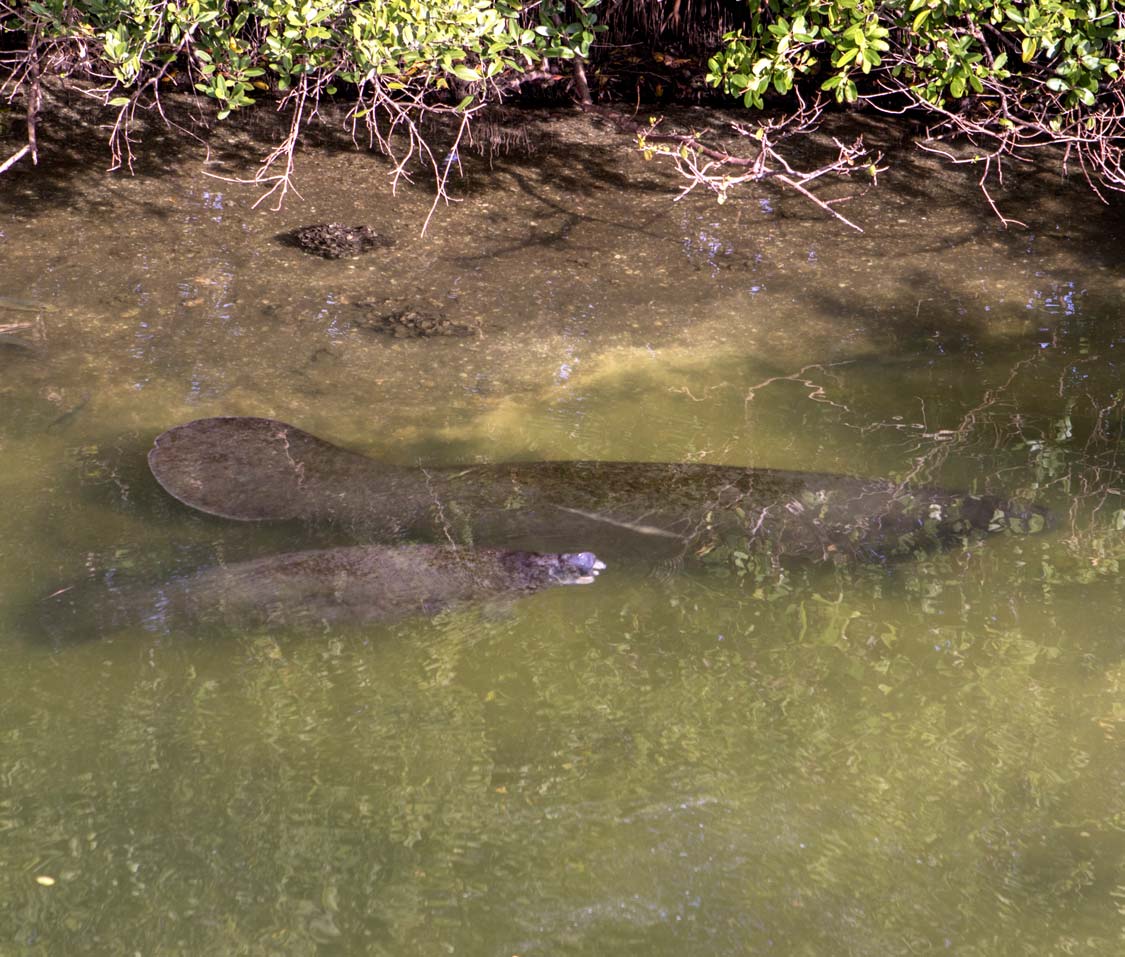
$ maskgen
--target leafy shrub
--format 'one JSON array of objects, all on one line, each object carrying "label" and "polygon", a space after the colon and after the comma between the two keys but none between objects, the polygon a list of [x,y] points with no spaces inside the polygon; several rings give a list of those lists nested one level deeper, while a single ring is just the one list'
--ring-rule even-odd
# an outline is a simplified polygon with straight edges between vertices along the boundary
[{"label": "leafy shrub", "polygon": [[467,83],[491,79],[507,71],[520,71],[545,57],[571,58],[586,54],[595,34],[597,0],[547,0],[536,5],[534,17],[510,0],[251,0],[234,4],[225,0],[32,0],[24,11],[3,19],[4,27],[82,49],[82,55],[69,61],[68,68],[92,68],[112,84],[110,101],[120,103],[140,85],[179,66],[188,72],[196,89],[218,101],[223,115],[252,103],[256,91],[272,84],[286,92],[304,77],[331,94],[339,80],[359,86],[375,82],[388,91],[448,89],[451,76]]},{"label": "leafy shrub", "polygon": [[801,76],[824,76],[819,86],[842,102],[855,102],[865,81],[869,97],[881,90],[908,91],[920,101],[942,109],[951,101],[1004,84],[1012,90],[1031,95],[1042,86],[1058,95],[1061,107],[1094,106],[1097,96],[1119,77],[1125,31],[1120,5],[1109,0],[1032,0],[912,0],[908,3],[880,3],[873,0],[772,0],[750,12],[750,30],[727,34],[723,48],[709,61],[708,80],[751,106],[762,107],[762,96],[770,89],[786,94]]}]

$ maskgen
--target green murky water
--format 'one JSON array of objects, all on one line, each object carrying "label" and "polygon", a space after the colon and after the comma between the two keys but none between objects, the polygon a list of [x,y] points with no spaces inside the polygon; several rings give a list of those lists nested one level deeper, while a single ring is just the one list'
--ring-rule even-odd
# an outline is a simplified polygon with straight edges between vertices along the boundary
[{"label": "green murky water", "polygon": [[[1006,200],[1029,228],[1004,232],[968,183],[914,161],[848,209],[868,230],[856,237],[788,195],[746,196],[721,208],[701,197],[670,203],[674,182],[606,137],[532,156],[469,164],[460,197],[418,238],[431,199],[422,187],[387,196],[385,166],[368,154],[311,152],[301,159],[301,200],[274,214],[246,187],[201,175],[201,157],[157,147],[132,178],[107,178],[56,159],[4,178],[0,214],[0,323],[34,350],[0,342],[0,946],[2,954],[853,954],[1119,954],[1125,942],[1125,700],[1122,363],[1125,353],[1122,219],[1058,181],[1025,179]],[[47,641],[38,620],[47,595],[78,582],[157,581],[205,565],[347,539],[337,531],[243,526],[189,513],[159,491],[143,464],[152,437],[177,422],[215,414],[271,415],[368,454],[401,463],[588,458],[724,462],[922,479],[1042,498],[1060,514],[1059,528],[1044,537],[1004,538],[891,567],[793,568],[752,580],[720,566],[612,565],[595,584],[403,623],[321,635],[157,633],[139,624],[82,644]],[[275,238],[298,224],[369,223],[398,242],[352,262],[312,259]],[[363,328],[364,316],[409,307],[480,325],[476,339],[393,340]],[[228,147],[205,169],[223,176],[246,175]]]}]

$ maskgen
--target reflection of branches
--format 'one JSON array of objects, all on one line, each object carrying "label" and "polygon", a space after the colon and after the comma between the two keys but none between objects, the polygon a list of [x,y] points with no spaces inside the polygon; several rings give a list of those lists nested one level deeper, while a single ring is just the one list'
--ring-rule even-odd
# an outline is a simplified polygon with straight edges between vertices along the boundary
[{"label": "reflection of branches", "polygon": [[1036,421],[1020,410],[1016,388],[1019,381],[1045,383],[1044,377],[1026,375],[1047,360],[1039,353],[1014,363],[1001,383],[987,389],[951,428],[936,428],[927,421],[925,401],[920,397],[921,421],[857,421],[857,410],[829,395],[827,386],[814,376],[826,367],[812,364],[791,374],[773,376],[748,389],[747,402],[753,400],[758,389],[780,382],[799,382],[808,392],[808,398],[841,412],[841,425],[865,434],[888,429],[912,436],[911,466],[897,481],[901,488],[929,483],[954,455],[970,455],[984,443],[989,449],[1026,454],[1026,462],[990,469],[987,480],[997,482],[1002,476],[1009,495],[1018,500],[1049,498],[1056,504],[1058,523],[1065,530],[1064,551],[1053,549],[1045,575],[1063,580],[1083,580],[1090,576],[1114,573],[1125,564],[1125,466],[1121,444],[1125,429],[1125,391],[1119,390],[1100,398],[1091,393],[1067,398],[1059,387],[1066,406],[1052,418]]},{"label": "reflection of branches", "polygon": [[1071,506],[1068,512],[1068,535],[1066,543],[1073,557],[1096,569],[1106,564],[1125,560],[1125,468],[1120,460],[1120,446],[1125,396],[1118,390],[1104,406],[1091,395],[1086,396],[1095,409],[1095,420],[1089,436],[1083,446],[1080,460],[1069,465],[1053,482],[1071,494]]},{"label": "reflection of branches", "polygon": [[829,368],[850,364],[852,360],[843,360],[835,363],[806,365],[796,372],[788,375],[773,376],[750,387],[747,391],[744,403],[747,407],[755,398],[757,391],[776,382],[789,381],[797,382],[806,388],[810,390],[807,397],[812,401],[828,405],[849,413],[852,411],[845,405],[834,401],[828,398],[825,387],[804,376],[810,370],[817,370],[824,371]]},{"label": "reflection of branches", "polygon": [[[913,464],[899,481],[901,487],[920,481],[928,481],[930,475],[942,467],[954,450],[964,450],[974,435],[988,422],[998,431],[994,445],[999,446],[1011,437],[1011,428],[1002,434],[997,423],[988,418],[988,413],[997,408],[1006,397],[1018,376],[1028,365],[1041,361],[1038,354],[1015,363],[1002,384],[987,390],[978,403],[962,415],[960,422],[954,428],[931,428],[927,421],[925,400],[919,397],[921,422],[887,421],[857,422],[857,411],[847,404],[830,397],[827,386],[808,376],[809,371],[825,371],[829,368],[848,365],[855,360],[845,360],[829,364],[810,364],[791,374],[773,376],[754,385],[747,390],[745,401],[746,405],[755,399],[758,391],[777,382],[797,382],[808,390],[807,399],[837,410],[848,417],[840,422],[843,427],[853,429],[864,435],[882,430],[908,433],[917,441],[915,452],[922,448],[921,443],[927,441],[928,447],[913,457]],[[1010,423],[1019,437],[1023,436],[1023,427],[1018,416]]]},{"label": "reflection of branches", "polygon": [[987,390],[979,403],[964,414],[958,426],[952,430],[944,430],[940,433],[930,433],[930,437],[937,438],[942,441],[917,459],[914,466],[901,480],[900,484],[905,485],[919,477],[924,472],[933,472],[943,465],[958,441],[966,441],[976,428],[984,413],[993,407],[1010,388],[1023,369],[1039,360],[1039,356],[1035,355],[1018,362],[1012,367],[1006,380],[1000,386]]}]

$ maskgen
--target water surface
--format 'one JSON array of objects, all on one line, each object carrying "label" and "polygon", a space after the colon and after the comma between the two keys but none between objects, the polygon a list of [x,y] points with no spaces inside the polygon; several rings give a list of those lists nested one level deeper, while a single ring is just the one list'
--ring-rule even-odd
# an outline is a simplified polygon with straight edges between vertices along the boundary
[{"label": "water surface", "polygon": [[[720,207],[701,195],[673,203],[676,180],[605,134],[568,131],[530,158],[468,159],[457,199],[419,235],[432,199],[421,184],[390,197],[385,164],[365,152],[310,151],[300,158],[300,199],[273,213],[248,187],[201,175],[251,173],[259,144],[232,136],[214,156],[155,147],[130,179],[74,165],[58,142],[39,171],[13,170],[0,193],[0,296],[51,308],[0,311],[36,351],[0,346],[0,832],[0,952],[36,954],[856,954],[1119,954],[1125,893],[1123,594],[1122,353],[1125,347],[1120,215],[1069,183],[1027,173],[1004,199],[1029,228],[1004,231],[969,180],[911,158],[847,209],[867,230],[856,236],[791,195],[749,193]],[[1000,538],[900,565],[743,571],[723,561],[611,566],[597,583],[403,623],[322,634],[163,632],[142,623],[78,643],[47,641],[39,623],[46,596],[74,584],[157,581],[210,564],[347,541],[347,530],[239,525],[191,513],[160,492],[143,464],[151,439],[174,423],[218,414],[273,416],[372,456],[404,464],[578,458],[718,462],[889,476],[1037,497],[1059,512],[1059,528],[1045,536]],[[350,262],[313,259],[277,239],[294,226],[324,221],[371,224],[397,243]],[[424,309],[480,326],[474,339],[393,340],[361,327],[365,310]]]}]

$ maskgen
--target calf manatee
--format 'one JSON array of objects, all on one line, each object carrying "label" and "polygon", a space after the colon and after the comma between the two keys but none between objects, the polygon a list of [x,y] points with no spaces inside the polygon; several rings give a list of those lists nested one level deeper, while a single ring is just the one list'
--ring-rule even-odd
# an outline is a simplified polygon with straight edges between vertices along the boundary
[{"label": "calf manatee", "polygon": [[201,623],[228,629],[284,628],[304,631],[375,622],[391,622],[413,616],[434,615],[446,609],[495,600],[510,599],[558,585],[590,584],[606,566],[591,553],[553,554],[421,544],[396,546],[354,546],[280,554],[224,566],[209,567],[158,586],[97,587],[98,595],[89,595],[89,588],[65,590],[47,600],[44,616],[49,630],[56,638],[98,637],[137,624],[158,632]]},{"label": "calf manatee", "polygon": [[147,459],[154,477],[167,492],[188,506],[213,515],[248,521],[279,520],[332,521],[352,525],[356,533],[375,541],[452,540],[474,545],[554,551],[592,549],[607,558],[635,555],[658,558],[699,555],[722,549],[819,560],[892,558],[975,534],[1039,531],[1051,520],[1045,507],[932,487],[909,487],[889,480],[727,465],[577,461],[508,463],[434,467],[406,467],[382,464],[275,420],[248,416],[198,419],[158,435]]}]

